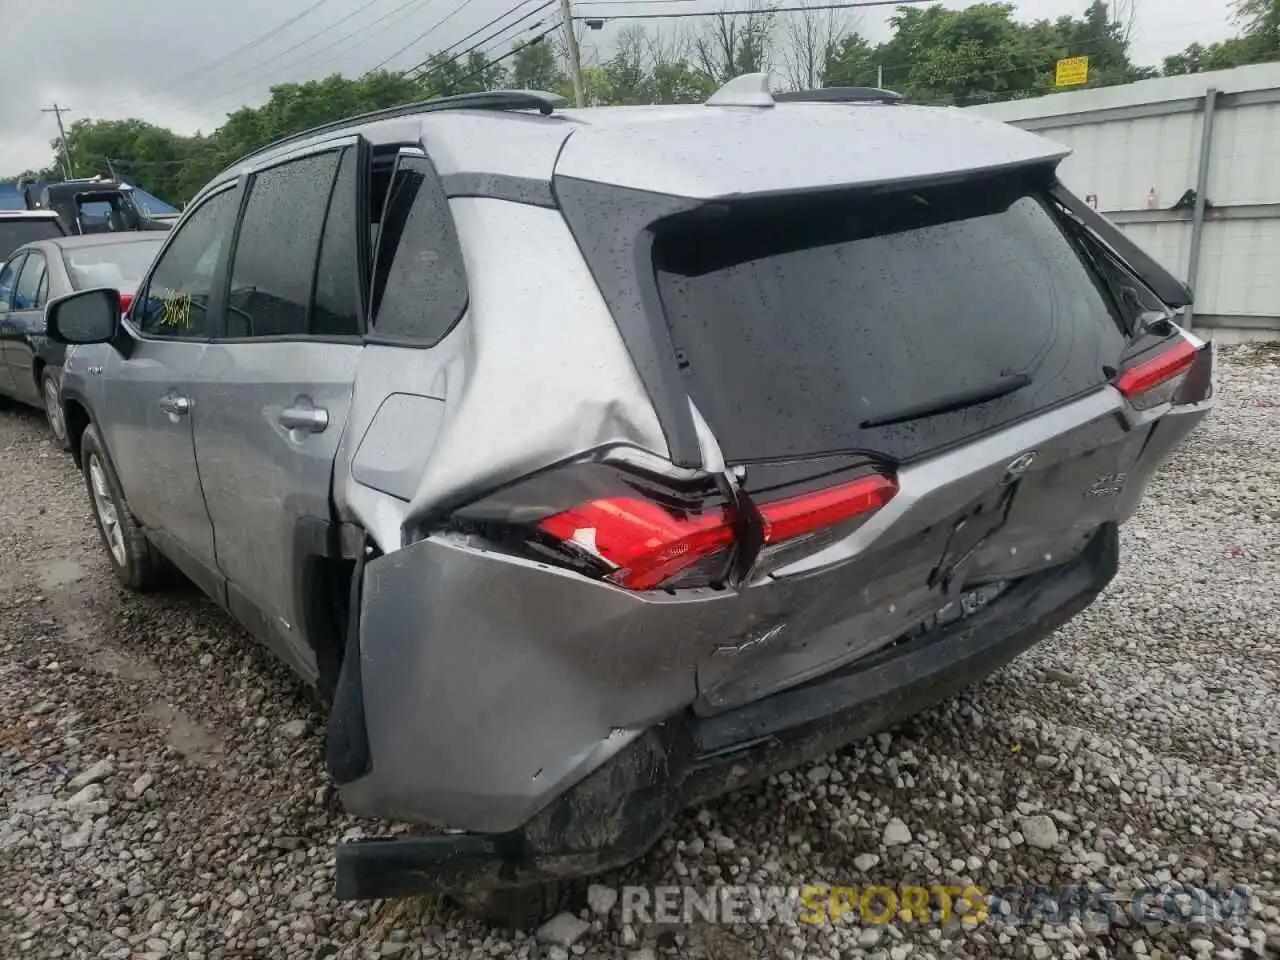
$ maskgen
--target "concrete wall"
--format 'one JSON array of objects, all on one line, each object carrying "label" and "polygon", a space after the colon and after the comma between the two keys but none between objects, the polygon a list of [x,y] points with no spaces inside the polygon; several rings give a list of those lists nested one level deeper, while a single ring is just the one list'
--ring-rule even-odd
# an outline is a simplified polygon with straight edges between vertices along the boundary
[{"label": "concrete wall", "polygon": [[[1197,297],[1191,319],[1193,327],[1222,340],[1280,339],[1280,62],[1180,77],[1160,78],[1117,87],[1078,91],[969,109],[1035,131],[1074,150],[1059,169],[1064,182],[1079,196],[1096,198],[1096,206],[1167,267],[1190,282]],[[1172,209],[1185,194],[1204,185],[1205,208]]]}]

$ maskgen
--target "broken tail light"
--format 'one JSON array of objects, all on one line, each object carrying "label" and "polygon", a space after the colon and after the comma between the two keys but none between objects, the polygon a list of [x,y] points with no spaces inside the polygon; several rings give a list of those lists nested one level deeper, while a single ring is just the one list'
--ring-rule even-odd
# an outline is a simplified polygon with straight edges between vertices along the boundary
[{"label": "broken tail light", "polygon": [[1139,363],[1122,372],[1115,380],[1115,386],[1135,410],[1147,410],[1178,398],[1178,402],[1195,402],[1195,400],[1180,398],[1179,392],[1202,351],[1206,351],[1207,356],[1208,345],[1199,349],[1185,338],[1179,337],[1177,342],[1154,357]]},{"label": "broken tail light", "polygon": [[662,505],[634,497],[599,499],[547,517],[538,524],[540,531],[564,543],[572,543],[596,555],[615,568],[606,578],[630,590],[647,590],[682,581],[690,585],[707,585],[708,577],[690,578],[692,572],[709,574],[725,570],[735,539],[733,519],[727,508],[697,517],[677,516]]},{"label": "broken tail light", "polygon": [[734,505],[711,477],[687,475],[681,482],[593,461],[562,467],[507,489],[455,513],[452,526],[481,536],[492,544],[635,591],[717,587],[771,570],[802,553],[809,553],[844,535],[891,499],[898,489],[894,479],[877,474],[755,506],[746,496]]}]

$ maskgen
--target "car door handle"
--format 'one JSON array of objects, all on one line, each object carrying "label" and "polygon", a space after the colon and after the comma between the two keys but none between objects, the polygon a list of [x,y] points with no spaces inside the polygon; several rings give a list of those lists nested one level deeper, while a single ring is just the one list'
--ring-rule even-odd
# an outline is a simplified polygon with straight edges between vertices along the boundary
[{"label": "car door handle", "polygon": [[279,414],[278,421],[285,429],[317,433],[323,432],[329,424],[329,417],[326,409],[313,407],[292,406],[283,409]]},{"label": "car door handle", "polygon": [[190,402],[188,398],[180,396],[166,396],[160,400],[160,408],[170,415],[179,416],[184,416],[188,414],[190,410]]}]

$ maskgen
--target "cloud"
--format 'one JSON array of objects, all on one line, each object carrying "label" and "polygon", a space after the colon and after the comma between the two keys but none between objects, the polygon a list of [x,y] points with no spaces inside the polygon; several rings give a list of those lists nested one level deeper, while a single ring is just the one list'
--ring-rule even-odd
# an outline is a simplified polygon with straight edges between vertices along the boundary
[{"label": "cloud", "polygon": [[[336,71],[355,76],[409,44],[388,66],[402,69],[466,35],[513,7],[511,0],[294,0],[271,6],[256,0],[224,0],[214,5],[201,0],[119,0],[111,4],[69,0],[40,0],[40,21],[54,43],[9,43],[0,62],[5,97],[0,97],[0,172],[9,173],[47,164],[53,155],[48,143],[58,135],[54,116],[40,111],[55,102],[70,109],[65,121],[88,117],[112,118],[139,117],[184,133],[214,129],[235,108],[264,101],[272,84],[310,80]],[[1202,0],[1139,0],[1134,60],[1151,64],[1194,41],[1209,42],[1232,34],[1227,13],[1204,5]],[[1021,0],[1017,14],[1024,19],[1081,14],[1087,0]],[[877,39],[887,34],[886,16],[863,16],[861,29]],[[592,6],[591,0],[575,0],[584,11],[622,13],[626,5]],[[311,12],[273,36],[258,42],[273,27],[313,6]],[[590,36],[595,44],[608,44],[613,24]],[[536,9],[540,0],[527,0],[517,8],[522,14]],[[727,5],[717,0],[700,0],[710,11]],[[946,0],[951,8],[965,4]]]}]

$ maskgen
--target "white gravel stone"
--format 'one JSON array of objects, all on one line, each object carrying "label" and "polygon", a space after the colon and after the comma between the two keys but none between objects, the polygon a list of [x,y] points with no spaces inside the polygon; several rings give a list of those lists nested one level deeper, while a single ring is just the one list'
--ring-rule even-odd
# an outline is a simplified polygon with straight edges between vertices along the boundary
[{"label": "white gravel stone", "polygon": [[893,818],[886,825],[883,831],[881,843],[885,847],[890,847],[908,844],[912,841],[912,832],[901,819]]},{"label": "white gravel stone", "polygon": [[1020,822],[1021,832],[1027,845],[1044,850],[1050,849],[1058,843],[1059,837],[1057,826],[1051,816],[1041,815],[1023,818]]},{"label": "white gravel stone", "polygon": [[592,912],[598,916],[606,916],[612,911],[618,900],[618,891],[615,887],[598,884],[592,884],[588,886],[587,896],[588,904]]},{"label": "white gravel stone", "polygon": [[556,945],[566,948],[571,947],[581,939],[590,928],[590,924],[571,913],[563,912],[548,921],[539,928],[536,935],[540,942]]},{"label": "white gravel stone", "polygon": [[88,785],[98,783],[106,779],[114,771],[114,762],[109,758],[103,758],[92,765],[74,777],[68,785],[72,790],[78,790]]}]

